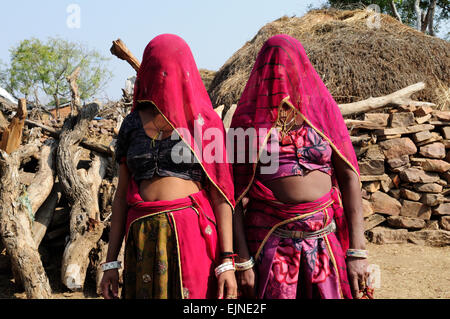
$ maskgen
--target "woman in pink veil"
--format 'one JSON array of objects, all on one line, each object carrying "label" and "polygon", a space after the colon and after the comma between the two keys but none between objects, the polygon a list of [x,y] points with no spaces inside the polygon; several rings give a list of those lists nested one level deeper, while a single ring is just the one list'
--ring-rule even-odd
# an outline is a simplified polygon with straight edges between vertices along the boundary
[{"label": "woman in pink veil", "polygon": [[234,240],[239,259],[237,276],[241,294],[246,297],[285,299],[306,298],[346,298],[359,297],[360,292],[366,292],[367,268],[359,173],[356,156],[344,120],[336,103],[312,65],[299,41],[287,35],[278,35],[269,39],[260,51],[233,118],[230,131],[234,133],[234,148],[234,173],[236,208],[234,219]]},{"label": "woman in pink veil", "polygon": [[102,265],[104,273],[101,285],[104,298],[118,298],[118,270],[120,263],[116,260],[124,237],[125,245],[123,299],[185,299],[224,298],[233,299],[237,298],[232,235],[232,213],[234,209],[234,190],[231,165],[226,161],[226,152],[215,162],[208,159],[205,151],[209,144],[204,133],[211,129],[219,133],[214,142],[224,149],[226,138],[223,123],[214,110],[189,47],[183,39],[173,34],[162,34],[150,41],[145,50],[135,84],[133,108],[122,123],[117,139],[115,157],[120,166],[118,186],[113,203],[110,237],[106,263]]}]

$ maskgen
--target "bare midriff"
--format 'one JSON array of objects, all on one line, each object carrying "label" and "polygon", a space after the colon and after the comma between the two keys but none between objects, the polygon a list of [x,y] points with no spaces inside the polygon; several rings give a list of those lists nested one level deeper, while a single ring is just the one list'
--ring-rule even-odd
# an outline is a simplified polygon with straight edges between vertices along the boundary
[{"label": "bare midriff", "polygon": [[156,201],[168,201],[177,199],[184,198],[192,194],[199,192],[202,188],[201,183],[176,177],[166,177],[154,176],[153,178],[140,181],[139,192],[142,199],[149,202]]},{"label": "bare midriff", "polygon": [[265,183],[265,185],[272,191],[274,195],[280,202],[293,204],[298,203],[311,202],[327,194],[331,190],[332,184],[331,177],[327,174],[318,170],[314,170],[302,176],[298,175],[288,176],[275,179]]}]

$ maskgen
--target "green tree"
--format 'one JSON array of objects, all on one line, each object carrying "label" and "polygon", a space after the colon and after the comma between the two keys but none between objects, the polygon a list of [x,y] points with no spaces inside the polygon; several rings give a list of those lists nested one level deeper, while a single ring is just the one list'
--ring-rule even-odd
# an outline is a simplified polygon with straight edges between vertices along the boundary
[{"label": "green tree", "polygon": [[368,6],[372,4],[377,4],[382,12],[393,16],[403,23],[407,24],[425,33],[433,35],[438,31],[439,23],[449,19],[450,11],[450,0],[362,0],[358,1],[352,0],[326,0],[331,7],[336,7],[340,8],[360,6]]},{"label": "green tree", "polygon": [[98,51],[88,49],[83,43],[66,41],[60,38],[49,38],[45,43],[38,39],[32,38],[20,42],[18,46],[14,47],[10,50],[11,60],[9,66],[0,72],[0,84],[16,97],[22,95],[37,106],[41,104],[40,100],[42,96],[58,108],[63,103],[70,100],[70,88],[66,79],[76,68],[80,66],[80,74],[77,80],[81,100],[85,100],[100,92],[113,76],[106,66],[106,62],[110,59],[102,56]]}]

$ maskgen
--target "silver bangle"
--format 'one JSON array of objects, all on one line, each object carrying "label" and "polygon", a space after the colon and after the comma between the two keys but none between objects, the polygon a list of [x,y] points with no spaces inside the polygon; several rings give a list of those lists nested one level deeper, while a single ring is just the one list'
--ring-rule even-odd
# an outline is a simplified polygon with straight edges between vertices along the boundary
[{"label": "silver bangle", "polygon": [[368,252],[367,250],[355,249],[348,249],[346,253],[346,257],[364,258],[368,258]]},{"label": "silver bangle", "polygon": [[220,265],[215,268],[215,273],[216,279],[221,273],[232,270],[234,271],[235,269],[235,265],[234,267],[233,262],[229,261],[231,262],[226,262]]},{"label": "silver bangle", "polygon": [[244,271],[253,268],[254,264],[255,266],[255,262],[253,258],[251,256],[249,260],[242,263],[235,263],[236,269],[238,271]]},{"label": "silver bangle", "polygon": [[121,261],[114,261],[110,262],[106,262],[101,264],[102,271],[104,272],[108,270],[114,269],[118,269],[122,268]]}]

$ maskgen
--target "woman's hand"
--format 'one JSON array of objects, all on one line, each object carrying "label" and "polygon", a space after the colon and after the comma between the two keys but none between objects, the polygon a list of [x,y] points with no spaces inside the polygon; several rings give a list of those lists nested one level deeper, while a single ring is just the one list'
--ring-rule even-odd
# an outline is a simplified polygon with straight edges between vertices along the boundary
[{"label": "woman's hand", "polygon": [[357,258],[351,257],[347,257],[346,261],[347,263],[347,268],[348,278],[352,292],[353,298],[360,298],[360,291],[366,287],[366,283],[369,276],[367,259]]},{"label": "woman's hand", "polygon": [[236,278],[234,272],[235,271],[225,271],[218,276],[218,299],[237,299],[237,287]]},{"label": "woman's hand", "polygon": [[105,299],[118,299],[118,290],[119,278],[119,274],[117,269],[111,269],[104,272],[103,275],[100,286],[101,286],[101,288],[102,294]]},{"label": "woman's hand", "polygon": [[238,288],[242,294],[241,296],[244,298],[251,299],[256,299],[256,274],[253,267],[249,269],[244,271],[240,271],[236,272],[237,281],[238,285]]}]

